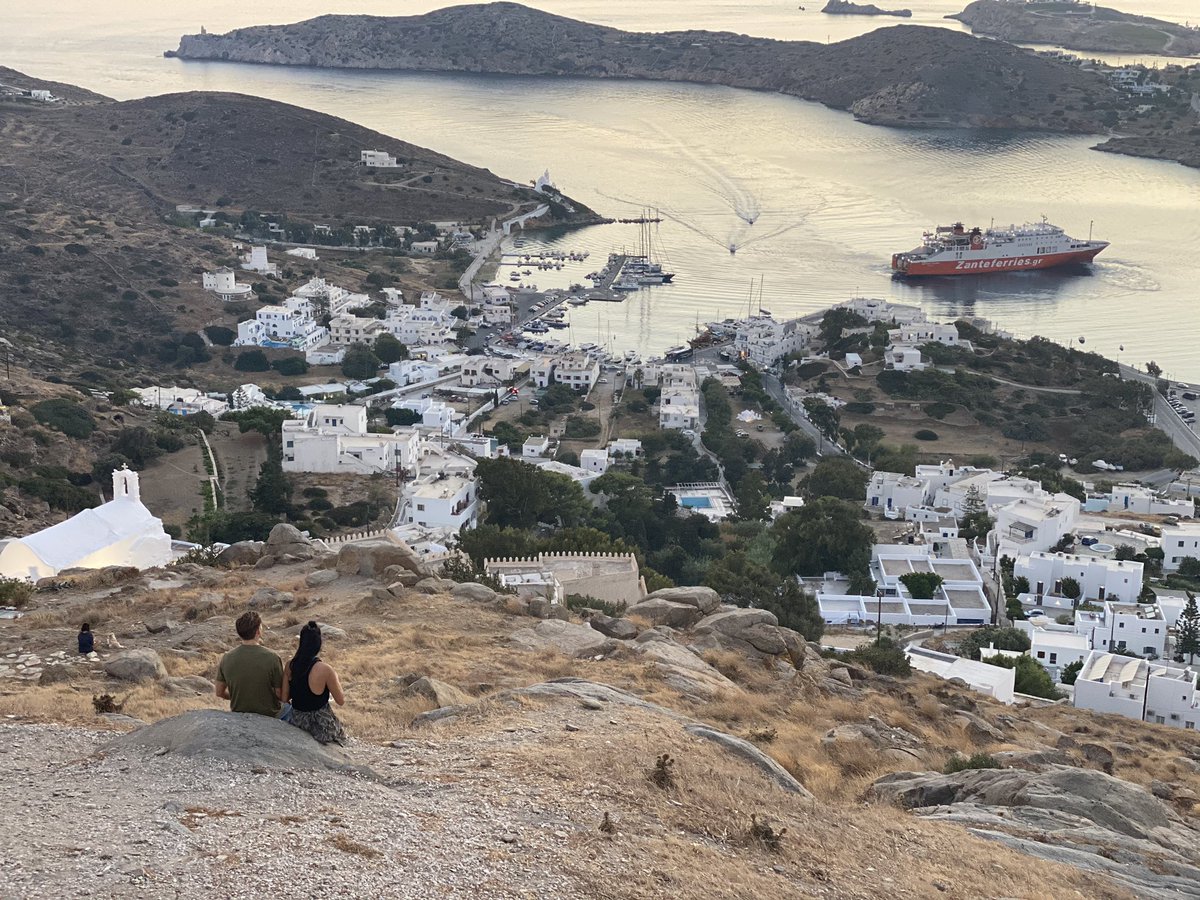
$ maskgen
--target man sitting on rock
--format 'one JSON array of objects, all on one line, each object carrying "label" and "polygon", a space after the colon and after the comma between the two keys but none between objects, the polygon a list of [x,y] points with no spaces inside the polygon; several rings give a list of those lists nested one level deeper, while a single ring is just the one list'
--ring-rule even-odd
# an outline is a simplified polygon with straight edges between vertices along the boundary
[{"label": "man sitting on rock", "polygon": [[262,622],[258,612],[249,611],[238,617],[235,626],[242,643],[221,658],[215,683],[215,693],[220,698],[229,700],[231,712],[249,713],[278,718],[281,714],[281,699],[283,680],[283,665],[279,656],[261,645]]}]

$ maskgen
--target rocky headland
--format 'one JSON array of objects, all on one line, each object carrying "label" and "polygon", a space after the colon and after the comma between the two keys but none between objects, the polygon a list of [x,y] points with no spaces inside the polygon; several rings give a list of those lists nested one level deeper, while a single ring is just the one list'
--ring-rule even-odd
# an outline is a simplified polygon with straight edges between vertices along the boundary
[{"label": "rocky headland", "polygon": [[[267,541],[236,544],[216,558],[142,573],[130,569],[78,571],[41,583],[23,618],[0,621],[0,736],[6,749],[0,780],[12,827],[0,830],[0,877],[14,896],[178,897],[222,897],[343,895],[482,897],[545,896],[717,898],[746,896],[1168,898],[1186,895],[1200,876],[1196,844],[1200,751],[1183,730],[1091,715],[1062,705],[1007,707],[926,675],[886,676],[823,651],[761,610],[730,607],[710,588],[679,587],[656,592],[617,616],[562,607],[440,577],[403,544],[379,540],[330,548],[280,524]],[[211,691],[217,660],[234,643],[233,618],[249,607],[264,616],[266,646],[290,656],[299,624],[317,619],[326,635],[323,657],[338,669],[347,692],[348,747],[323,748],[282,722],[226,713]],[[83,658],[68,651],[84,618],[95,624],[96,652]]]},{"label": "rocky headland", "polygon": [[1084,3],[1047,2],[1017,3],[1000,0],[975,0],[960,13],[948,17],[963,22],[975,33],[1012,42],[1056,45],[1073,50],[1115,53],[1140,53],[1184,57],[1200,56],[1200,30],[1171,22]]},{"label": "rocky headland", "polygon": [[893,10],[881,8],[873,4],[860,4],[844,0],[830,0],[820,11],[827,14],[845,15],[880,16],[890,16],[904,18],[909,18],[913,15],[910,9],[897,9]]},{"label": "rocky headland", "polygon": [[667,80],[775,91],[851,112],[862,121],[883,125],[1023,128],[1082,133],[1104,131],[1096,101],[1109,90],[1099,75],[1035,56],[1018,48],[943,29],[904,25],[886,28],[836,44],[776,40],[702,31],[636,33],[585,23],[506,2],[446,8],[420,16],[394,17],[328,15],[290,25],[243,28],[228,33],[185,35],[172,55],[187,59],[340,68]]}]

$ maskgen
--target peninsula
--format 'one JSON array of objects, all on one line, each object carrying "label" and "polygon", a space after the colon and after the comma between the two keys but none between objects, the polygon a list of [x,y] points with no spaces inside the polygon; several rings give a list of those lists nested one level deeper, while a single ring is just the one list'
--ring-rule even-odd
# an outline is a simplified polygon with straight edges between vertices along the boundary
[{"label": "peninsula", "polygon": [[225,34],[187,35],[170,55],[186,59],[339,68],[666,80],[775,91],[851,112],[865,123],[903,126],[1024,128],[1062,132],[1095,133],[1104,131],[1098,102],[1111,92],[1098,74],[1033,55],[1019,48],[939,28],[898,25],[833,44],[777,40],[703,31],[636,33],[577,21],[508,2],[452,7],[417,16],[399,17],[328,15],[289,25],[242,28]]},{"label": "peninsula", "polygon": [[907,18],[912,17],[912,11],[908,8],[893,10],[883,9],[873,4],[862,4],[851,2],[847,0],[829,0],[820,12],[828,14],[839,15],[888,16]]},{"label": "peninsula", "polygon": [[960,13],[948,17],[962,22],[970,27],[973,33],[1001,39],[1006,41],[1055,45],[1074,50],[1116,53],[1147,53],[1165,56],[1189,57],[1200,56],[1200,29],[1171,22],[1078,2],[1043,2],[1015,3],[998,0],[975,0]]}]

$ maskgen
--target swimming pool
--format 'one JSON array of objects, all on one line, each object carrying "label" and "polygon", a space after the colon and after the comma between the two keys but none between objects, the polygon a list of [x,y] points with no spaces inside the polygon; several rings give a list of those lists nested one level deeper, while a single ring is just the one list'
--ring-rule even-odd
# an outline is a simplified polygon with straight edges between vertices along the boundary
[{"label": "swimming pool", "polygon": [[703,509],[712,507],[712,501],[710,497],[697,496],[695,497],[687,497],[681,498],[679,502],[683,507],[695,509]]}]

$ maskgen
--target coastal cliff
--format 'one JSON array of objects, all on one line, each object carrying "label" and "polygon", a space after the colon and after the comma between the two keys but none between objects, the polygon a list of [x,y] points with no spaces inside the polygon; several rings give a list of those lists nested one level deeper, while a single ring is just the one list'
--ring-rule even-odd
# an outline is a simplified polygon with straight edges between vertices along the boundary
[{"label": "coastal cliff", "polygon": [[325,16],[290,25],[243,28],[224,34],[185,35],[172,55],[186,59],[319,67],[683,81],[780,92],[850,112],[863,121],[887,125],[1024,128],[1083,134],[1103,131],[1094,100],[1107,90],[1099,76],[1011,47],[943,29],[901,25],[833,44],[780,41],[721,32],[690,31],[653,34],[627,32],[544,13],[511,2],[448,8],[413,17]]},{"label": "coastal cliff", "polygon": [[821,12],[828,14],[840,15],[889,16],[904,18],[909,18],[913,15],[910,9],[901,9],[893,10],[883,9],[873,4],[861,4],[850,2],[846,0],[831,0],[822,8]]},{"label": "coastal cliff", "polygon": [[1124,13],[1114,9],[1078,3],[1049,2],[1037,3],[1014,3],[997,0],[975,0],[960,13],[948,17],[962,22],[970,27],[973,33],[999,38],[1006,41],[1057,45],[1073,50],[1118,53],[1150,53],[1159,55],[1186,57],[1200,55],[1200,31],[1167,21]]}]

